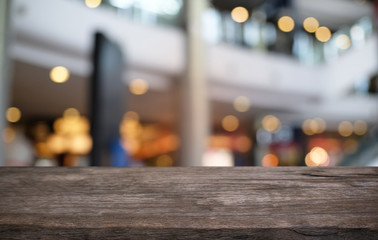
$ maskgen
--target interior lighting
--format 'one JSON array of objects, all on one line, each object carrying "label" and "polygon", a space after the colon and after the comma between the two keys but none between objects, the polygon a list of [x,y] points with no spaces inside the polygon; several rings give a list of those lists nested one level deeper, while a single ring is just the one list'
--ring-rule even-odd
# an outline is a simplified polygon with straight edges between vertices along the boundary
[{"label": "interior lighting", "polygon": [[329,41],[332,35],[330,30],[328,30],[330,29],[324,26],[323,26],[321,27],[320,27],[316,30],[315,35],[318,41],[319,40],[321,42],[325,42]]},{"label": "interior lighting", "polygon": [[239,112],[247,112],[249,110],[250,106],[250,101],[247,97],[243,96],[238,96],[234,101],[233,105],[235,110]]},{"label": "interior lighting", "polygon": [[69,78],[70,74],[67,68],[66,68],[62,66],[57,66],[53,68],[52,69],[50,72],[50,79],[54,82],[58,83],[62,83],[66,82]]},{"label": "interior lighting", "polygon": [[269,132],[274,133],[278,132],[281,128],[281,124],[280,120],[276,117],[272,115],[268,115],[263,118],[262,123],[263,128]]},{"label": "interior lighting", "polygon": [[351,42],[349,36],[346,35],[346,34],[342,34],[338,36],[337,36],[336,40],[336,44],[339,49],[345,50],[349,48],[350,48]]},{"label": "interior lighting", "polygon": [[136,95],[141,95],[145,94],[148,90],[149,86],[147,82],[143,79],[135,79],[129,84],[129,88],[130,92]]},{"label": "interior lighting", "polygon": [[312,33],[316,32],[316,31],[319,27],[319,23],[317,19],[313,17],[310,17],[306,18],[303,22],[303,26],[306,31],[310,33]]},{"label": "interior lighting", "polygon": [[239,121],[236,117],[232,115],[227,115],[229,116],[225,116],[222,121],[222,126],[226,131],[231,132],[235,131],[239,126]]},{"label": "interior lighting", "polygon": [[11,107],[7,109],[6,114],[6,118],[8,121],[9,122],[14,123],[18,122],[21,118],[22,115],[20,109],[16,107]]},{"label": "interior lighting", "polygon": [[278,157],[274,154],[268,154],[264,156],[262,160],[262,166],[267,167],[274,167],[278,166],[279,162],[279,161]]},{"label": "interior lighting", "polygon": [[357,135],[361,136],[365,134],[366,134],[368,127],[366,122],[362,120],[359,120],[355,121],[353,126],[354,130],[354,133]]},{"label": "interior lighting", "polygon": [[242,23],[248,20],[249,16],[248,10],[246,8],[242,7],[238,6],[240,7],[235,7],[231,12],[231,16],[234,21],[240,23]]},{"label": "interior lighting", "polygon": [[344,121],[340,123],[338,127],[338,131],[340,135],[344,137],[348,137],[352,135],[353,131],[353,124],[351,122],[347,121]]},{"label": "interior lighting", "polygon": [[282,16],[278,21],[278,27],[281,31],[286,32],[290,32],[294,29],[295,25],[295,23],[293,19],[289,16]]},{"label": "interior lighting", "polygon": [[96,8],[101,4],[102,0],[85,0],[85,3],[88,8]]}]

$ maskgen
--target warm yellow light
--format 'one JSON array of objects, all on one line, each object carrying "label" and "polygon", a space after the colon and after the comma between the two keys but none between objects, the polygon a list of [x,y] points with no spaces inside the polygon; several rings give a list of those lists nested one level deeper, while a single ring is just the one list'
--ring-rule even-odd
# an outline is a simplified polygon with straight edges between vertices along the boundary
[{"label": "warm yellow light", "polygon": [[290,32],[294,29],[295,23],[293,19],[289,16],[282,16],[278,21],[278,27],[281,31],[286,32]]},{"label": "warm yellow light", "polygon": [[318,40],[322,42],[326,42],[330,39],[332,35],[330,30],[328,30],[330,29],[324,26],[323,26],[321,27],[320,27],[316,30],[315,35]]},{"label": "warm yellow light", "polygon": [[281,128],[281,124],[280,120],[276,117],[272,115],[268,115],[263,118],[262,123],[263,128],[268,131],[273,133],[278,132]]},{"label": "warm yellow light", "polygon": [[315,121],[317,125],[317,129],[316,133],[321,134],[319,133],[323,133],[326,129],[326,125],[327,126],[325,121],[321,118],[316,118],[312,121]]},{"label": "warm yellow light", "polygon": [[74,134],[76,135],[72,135],[67,142],[68,146],[67,146],[70,153],[83,155],[89,153],[92,147],[92,138],[87,134]]},{"label": "warm yellow light", "polygon": [[302,126],[302,130],[305,134],[310,136],[311,135],[323,133],[326,129],[326,122],[321,118],[317,118],[313,119],[308,119],[303,122]]},{"label": "warm yellow light", "polygon": [[247,112],[249,110],[250,106],[250,101],[247,97],[243,96],[238,96],[234,101],[233,105],[236,111],[241,112]]},{"label": "warm yellow light", "polygon": [[225,116],[222,121],[222,125],[223,127],[226,131],[231,132],[235,131],[239,126],[239,121],[236,117],[232,115],[227,115],[229,116]]},{"label": "warm yellow light", "polygon": [[306,156],[305,161],[306,165],[310,167],[317,166],[326,166],[330,163],[329,160],[329,156],[326,150],[320,147],[314,147]]},{"label": "warm yellow light", "polygon": [[249,16],[248,10],[246,8],[242,7],[235,7],[231,12],[231,16],[234,21],[240,23],[242,23],[248,20]]},{"label": "warm yellow light", "polygon": [[50,79],[54,82],[58,83],[62,83],[66,82],[69,78],[70,74],[67,68],[66,68],[62,66],[58,66],[53,68],[52,69],[50,72]]},{"label": "warm yellow light", "polygon": [[20,109],[19,109],[15,107],[11,107],[7,109],[6,114],[6,118],[9,122],[14,123],[18,122],[21,118],[21,114],[22,116]]},{"label": "warm yellow light", "polygon": [[305,134],[311,136],[309,135],[313,135],[316,133],[314,132],[313,131],[311,127],[312,120],[310,119],[308,119],[304,121],[302,125],[302,130]]},{"label": "warm yellow light", "polygon": [[318,165],[324,164],[328,159],[328,153],[323,148],[319,147],[316,147],[312,149],[310,153],[310,157],[312,161],[313,162]]},{"label": "warm yellow light", "polygon": [[74,117],[79,117],[80,115],[80,114],[78,110],[74,108],[69,108],[65,110],[63,114],[64,119],[65,118]]},{"label": "warm yellow light", "polygon": [[349,48],[351,44],[350,38],[346,34],[342,34],[338,36],[337,36],[336,40],[336,44],[339,49],[345,50]]},{"label": "warm yellow light", "polygon": [[4,142],[4,143],[8,143],[8,144],[14,141],[16,134],[15,135],[15,130],[11,127],[5,127],[7,128],[3,129],[2,134],[2,138]]},{"label": "warm yellow light", "polygon": [[134,120],[125,120],[127,121],[122,121],[120,128],[120,132],[122,137],[125,139],[138,139],[142,133],[143,132],[143,128],[141,124],[138,122]]},{"label": "warm yellow light", "polygon": [[357,135],[361,136],[365,134],[366,134],[368,127],[366,122],[361,120],[356,120],[358,121],[354,122],[354,133]]},{"label": "warm yellow light", "polygon": [[47,146],[49,150],[55,154],[60,154],[64,153],[67,149],[67,142],[65,138],[61,135],[56,134],[52,135],[47,139]]},{"label": "warm yellow light", "polygon": [[320,128],[319,129],[319,125],[317,121],[313,119],[311,119],[310,122],[309,126],[312,132],[314,133],[318,133]]},{"label": "warm yellow light", "polygon": [[159,156],[156,160],[156,166],[165,167],[171,166],[173,165],[173,161],[172,157],[171,157],[168,155],[163,155]]},{"label": "warm yellow light", "polygon": [[85,3],[87,7],[92,8],[96,8],[101,4],[102,0],[85,0]]},{"label": "warm yellow light", "polygon": [[309,17],[304,20],[303,25],[304,28],[307,32],[312,33],[316,32],[316,31],[319,27],[319,22],[313,17]]},{"label": "warm yellow light", "polygon": [[139,114],[137,112],[131,111],[129,111],[124,114],[124,119],[126,120],[130,120],[139,121]]},{"label": "warm yellow light", "polygon": [[306,166],[311,167],[316,167],[317,165],[311,160],[310,153],[308,153],[305,158],[305,160]]},{"label": "warm yellow light", "polygon": [[143,79],[134,79],[129,85],[130,92],[136,95],[141,95],[145,94],[148,90],[149,87],[147,82]]},{"label": "warm yellow light", "polygon": [[54,121],[53,127],[56,133],[64,135],[76,134],[81,133],[85,133],[89,131],[90,125],[88,120],[84,117],[74,117],[68,116],[70,117],[60,118]]},{"label": "warm yellow light", "polygon": [[279,161],[278,157],[274,154],[268,154],[264,156],[262,160],[262,166],[267,167],[274,167],[278,166],[279,162]]},{"label": "warm yellow light", "polygon": [[347,137],[352,135],[353,131],[353,124],[351,122],[347,121],[344,121],[340,123],[338,127],[339,134],[344,137]]}]

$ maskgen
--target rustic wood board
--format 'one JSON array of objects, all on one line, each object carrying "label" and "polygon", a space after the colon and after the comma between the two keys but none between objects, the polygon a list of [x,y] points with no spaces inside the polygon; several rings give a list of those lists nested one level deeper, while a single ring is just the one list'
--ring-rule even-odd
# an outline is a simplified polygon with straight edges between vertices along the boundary
[{"label": "rustic wood board", "polygon": [[378,168],[314,168],[298,167],[276,168],[241,167],[239,168],[0,168],[0,239],[354,239],[378,239]]}]

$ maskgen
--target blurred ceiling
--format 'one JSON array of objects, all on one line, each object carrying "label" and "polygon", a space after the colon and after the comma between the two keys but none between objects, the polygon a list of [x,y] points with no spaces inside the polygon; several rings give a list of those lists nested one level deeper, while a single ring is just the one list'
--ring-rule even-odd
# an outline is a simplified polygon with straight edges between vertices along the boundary
[{"label": "blurred ceiling", "polygon": [[358,0],[212,0],[213,6],[221,10],[230,11],[235,7],[242,6],[250,10],[258,10],[262,9],[267,12],[268,18],[273,17],[277,14],[287,14],[288,11],[292,11],[291,15],[296,16],[296,20],[301,22],[306,18],[310,16],[317,18],[319,20],[320,24],[328,27],[333,30],[337,29],[343,26],[343,25],[353,23],[364,16],[373,16],[373,7],[368,1]]}]

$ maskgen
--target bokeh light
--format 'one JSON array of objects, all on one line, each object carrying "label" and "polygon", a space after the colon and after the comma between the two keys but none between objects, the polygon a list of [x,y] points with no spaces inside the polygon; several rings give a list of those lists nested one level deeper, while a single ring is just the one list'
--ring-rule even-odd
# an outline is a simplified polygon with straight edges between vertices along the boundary
[{"label": "bokeh light", "polygon": [[311,135],[323,133],[326,129],[326,123],[324,119],[320,118],[315,118],[313,119],[308,119],[303,122],[302,127],[302,131],[307,135],[311,136]]},{"label": "bokeh light", "polygon": [[72,117],[79,117],[80,115],[79,111],[77,109],[73,108],[69,108],[65,110],[63,114],[64,119],[65,118]]},{"label": "bokeh light", "polygon": [[58,66],[53,68],[52,69],[50,72],[50,78],[53,82],[58,83],[62,83],[66,82],[69,78],[70,74],[68,69],[62,66]]},{"label": "bokeh light", "polygon": [[304,121],[302,125],[302,130],[305,134],[311,136],[309,135],[313,135],[316,133],[312,130],[311,125],[312,121],[313,121],[312,119],[308,119]]},{"label": "bokeh light", "polygon": [[317,129],[316,133],[321,134],[319,133],[323,133],[326,130],[327,126],[327,125],[324,119],[320,118],[315,118],[314,120],[317,124],[318,129]]},{"label": "bokeh light", "polygon": [[344,137],[348,137],[352,135],[353,131],[353,124],[351,122],[347,121],[344,121],[340,123],[338,127],[338,131],[340,135]]},{"label": "bokeh light", "polygon": [[235,7],[231,12],[231,16],[234,21],[240,23],[242,23],[248,20],[249,16],[248,10],[246,8],[242,7]]},{"label": "bokeh light", "polygon": [[136,95],[141,95],[145,94],[148,90],[149,86],[147,82],[143,79],[133,79],[129,85],[129,88],[130,92]]},{"label": "bokeh light", "polygon": [[279,162],[279,161],[278,157],[274,154],[268,154],[264,156],[262,160],[262,166],[267,167],[274,167],[278,166]]},{"label": "bokeh light", "polygon": [[60,154],[64,153],[67,149],[67,143],[65,137],[62,135],[56,134],[52,134],[47,140],[47,146],[49,149],[51,151],[56,154]]},{"label": "bokeh light", "polygon": [[274,133],[278,132],[281,128],[281,124],[280,120],[276,117],[272,115],[266,115],[262,120],[262,125],[264,129],[270,132]]},{"label": "bokeh light", "polygon": [[239,122],[238,118],[232,115],[227,115],[229,116],[225,116],[222,121],[222,126],[226,131],[231,132],[235,131],[239,126]]},{"label": "bokeh light", "polygon": [[247,97],[243,96],[239,96],[234,100],[233,105],[235,110],[239,112],[247,112],[249,110],[250,106],[250,101]]},{"label": "bokeh light", "polygon": [[320,147],[315,147],[306,155],[305,160],[306,165],[310,167],[319,166],[328,166],[330,162],[329,160],[329,156],[326,150]]},{"label": "bokeh light", "polygon": [[327,160],[328,158],[328,154],[323,148],[319,147],[316,147],[312,149],[310,153],[310,157],[313,162],[318,165],[324,164]]},{"label": "bokeh light", "polygon": [[22,115],[20,109],[16,107],[11,107],[7,109],[6,114],[6,118],[8,122],[15,123],[19,121],[20,120]]},{"label": "bokeh light", "polygon": [[336,44],[339,49],[345,50],[349,48],[351,44],[350,38],[346,34],[342,34],[338,36],[337,36],[336,40]]},{"label": "bokeh light", "polygon": [[15,130],[11,127],[7,127],[3,129],[2,134],[2,138],[4,142],[5,143],[9,144],[9,143],[13,142],[16,136]]},{"label": "bokeh light", "polygon": [[240,136],[236,138],[235,142],[235,146],[236,150],[240,152],[245,153],[251,150],[252,144],[252,142],[250,138],[246,136]]},{"label": "bokeh light", "polygon": [[75,134],[66,139],[68,147],[67,145],[67,147],[70,153],[77,154],[81,154],[83,155],[89,153],[92,147],[92,139],[90,135],[88,134]]},{"label": "bokeh light", "polygon": [[134,111],[129,111],[124,114],[124,119],[130,120],[139,121],[139,117],[140,118],[138,113]]},{"label": "bokeh light", "polygon": [[366,122],[362,120],[359,120],[355,121],[353,126],[354,130],[354,132],[355,134],[360,136],[365,135],[368,129],[368,126]]},{"label": "bokeh light", "polygon": [[329,41],[332,35],[330,30],[328,30],[330,29],[324,26],[323,26],[321,27],[320,27],[316,30],[315,35],[318,41],[319,40],[321,42],[325,42]]},{"label": "bokeh light", "polygon": [[209,150],[204,153],[202,159],[202,166],[213,167],[229,167],[234,166],[234,161],[231,150],[225,149],[212,149],[214,150]]},{"label": "bokeh light", "polygon": [[304,20],[303,25],[304,28],[307,32],[312,33],[316,32],[316,31],[319,27],[319,23],[317,19],[313,17],[309,17]]},{"label": "bokeh light", "polygon": [[85,0],[85,3],[87,7],[92,8],[96,8],[101,4],[102,0]]},{"label": "bokeh light", "polygon": [[85,133],[89,131],[90,125],[88,119],[84,117],[66,117],[64,118],[60,118],[54,121],[53,127],[56,133],[64,135],[75,134],[81,133]]},{"label": "bokeh light", "polygon": [[295,25],[295,23],[293,19],[289,16],[282,16],[278,21],[278,27],[281,31],[286,32],[290,32],[294,29]]}]

